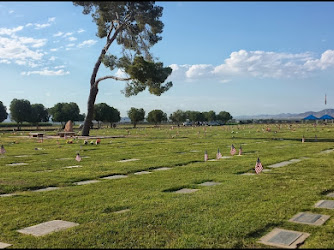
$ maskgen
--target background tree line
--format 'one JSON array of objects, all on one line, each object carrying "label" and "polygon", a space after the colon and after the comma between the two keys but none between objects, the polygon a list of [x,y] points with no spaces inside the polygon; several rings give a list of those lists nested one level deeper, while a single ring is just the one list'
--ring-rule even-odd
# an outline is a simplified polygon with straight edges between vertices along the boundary
[{"label": "background tree line", "polygon": [[[189,111],[183,111],[179,109],[171,114],[169,117],[169,120],[175,123],[179,124],[186,121],[189,121],[193,123],[199,122],[203,123],[204,122],[209,122],[218,121],[224,124],[233,118],[228,111],[222,111],[217,114],[213,110],[206,112],[193,111],[187,110]],[[147,122],[152,123],[156,125],[168,121],[167,114],[160,110],[153,110],[148,113],[147,118]],[[128,116],[135,128],[137,124],[145,119],[145,111],[142,109],[137,109],[133,107],[128,111]]]},{"label": "background tree line", "polygon": [[[73,102],[66,103],[64,102],[55,104],[52,108],[47,108],[42,104],[31,104],[28,100],[22,99],[13,99],[9,108],[12,120],[16,122],[19,130],[23,122],[27,122],[37,126],[42,122],[49,122],[50,118],[54,122],[59,122],[63,125],[68,121],[84,121],[85,117],[85,114],[80,114],[80,110],[77,104]],[[221,123],[225,123],[231,119],[233,119],[229,112],[222,111],[217,114],[212,110],[207,112],[191,111],[190,110],[184,111],[179,109],[171,114],[170,113],[169,120],[179,125],[181,122],[189,121],[193,123],[200,122],[220,121]],[[168,121],[167,114],[161,110],[157,109],[150,111],[145,118],[146,113],[144,109],[131,107],[131,108],[127,113],[130,120],[134,127],[140,122],[144,121],[146,117],[147,122],[156,125]],[[110,123],[110,127],[114,127],[114,124],[120,121],[121,119],[119,110],[104,103],[94,104],[94,110],[93,119],[98,122],[98,127],[100,127],[101,123]],[[7,109],[0,100],[0,122],[3,122],[8,116]]]}]

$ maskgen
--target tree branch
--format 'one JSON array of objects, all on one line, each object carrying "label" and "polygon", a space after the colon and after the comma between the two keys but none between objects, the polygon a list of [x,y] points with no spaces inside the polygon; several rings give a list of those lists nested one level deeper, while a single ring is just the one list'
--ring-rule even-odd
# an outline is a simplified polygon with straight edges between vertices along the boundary
[{"label": "tree branch", "polygon": [[102,77],[96,80],[95,85],[97,86],[100,81],[108,79],[112,79],[122,81],[127,81],[131,80],[130,76],[129,78],[124,78],[113,76],[105,76],[103,77]]}]

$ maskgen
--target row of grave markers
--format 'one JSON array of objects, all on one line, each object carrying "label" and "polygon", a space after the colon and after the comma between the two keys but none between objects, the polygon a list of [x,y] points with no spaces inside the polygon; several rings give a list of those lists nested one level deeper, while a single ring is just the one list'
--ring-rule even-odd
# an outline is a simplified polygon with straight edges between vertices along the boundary
[{"label": "row of grave markers", "polygon": [[[296,248],[310,235],[302,232],[293,231],[276,228],[267,235],[261,238],[260,242],[264,244],[281,247],[290,248]],[[37,236],[41,236],[46,234],[64,229],[78,225],[80,225],[76,223],[58,220],[54,220],[20,230],[18,232],[29,234]],[[317,225],[321,225],[331,216],[325,215],[314,214],[306,213],[299,213],[289,220],[298,223],[312,224]],[[321,200],[314,206],[322,208],[334,209],[334,201],[330,200]],[[176,193],[191,193],[199,190],[197,189],[188,189],[184,188],[175,192]],[[115,176],[110,176],[102,178],[104,179],[112,179],[123,178],[128,177],[123,175]],[[96,182],[99,180],[93,180],[91,181],[85,181],[76,183],[77,185],[81,185]],[[49,187],[42,190],[35,190],[36,192],[41,191],[47,191],[57,189],[57,187]],[[12,245],[10,244],[0,242],[0,248],[4,248]],[[213,182],[209,182],[205,183],[201,183],[205,186],[209,186],[217,184]],[[142,171],[134,174],[137,174],[152,173],[147,171]],[[123,162],[137,160],[139,159],[129,159],[127,160],[123,160]],[[334,197],[334,193],[332,193],[327,196]],[[260,163],[259,158],[256,165],[256,166]],[[326,151],[334,151],[331,149]],[[168,167],[163,170],[169,169]]]},{"label": "row of grave markers", "polygon": [[[60,220],[52,220],[47,222],[42,223],[32,226],[17,230],[17,232],[30,235],[37,237],[46,235],[55,232],[74,227],[80,225],[77,223]],[[200,189],[190,189],[184,188],[179,190],[175,191],[175,193],[183,194],[186,193],[190,193],[198,191]],[[204,186],[215,186],[221,183],[218,182],[207,181],[197,185]],[[112,176],[104,177],[101,179],[117,179],[129,177],[126,175],[114,175]],[[0,249],[6,248],[13,245],[6,243],[0,242]],[[86,181],[79,183],[78,181],[77,185],[82,185],[95,182],[98,182],[98,180],[94,180],[92,181]],[[52,188],[51,187],[41,190],[34,190],[37,191],[48,191],[53,190],[58,188],[56,187]],[[122,213],[130,211],[130,209],[124,209],[122,210],[116,211],[113,213]],[[167,170],[172,168],[163,167],[155,169],[157,171]],[[141,171],[143,172],[152,173],[147,171]],[[142,172],[137,172],[138,175]]]},{"label": "row of grave markers", "polygon": [[[283,229],[279,228],[274,228],[271,232],[259,239],[259,243],[272,246],[283,248],[297,248],[311,235],[308,233]],[[330,217],[329,215],[316,214],[300,212],[288,220],[291,222],[319,226],[323,225]],[[316,208],[334,209],[334,200],[319,200],[315,205]],[[328,197],[334,197],[334,192],[327,194]]]}]

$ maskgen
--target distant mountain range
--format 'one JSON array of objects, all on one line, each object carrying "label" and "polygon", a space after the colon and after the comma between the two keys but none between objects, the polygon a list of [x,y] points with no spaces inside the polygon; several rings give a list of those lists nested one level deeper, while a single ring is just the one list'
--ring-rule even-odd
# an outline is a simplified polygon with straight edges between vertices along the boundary
[{"label": "distant mountain range", "polygon": [[234,117],[235,119],[240,120],[245,120],[250,119],[248,120],[257,119],[302,119],[310,115],[314,115],[314,116],[319,118],[324,115],[326,115],[326,114],[334,117],[334,109],[324,109],[324,110],[316,112],[314,111],[310,111],[302,113],[296,114],[287,113],[283,113],[275,115],[262,114],[258,115],[250,115],[238,116]]}]

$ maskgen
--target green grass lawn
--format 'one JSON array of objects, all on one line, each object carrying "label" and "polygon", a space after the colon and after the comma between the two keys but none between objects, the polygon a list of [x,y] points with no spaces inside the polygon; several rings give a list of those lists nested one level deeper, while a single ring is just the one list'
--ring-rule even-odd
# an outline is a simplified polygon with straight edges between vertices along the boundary
[{"label": "green grass lawn", "polygon": [[[0,132],[0,142],[8,152],[0,158],[0,194],[16,193],[10,197],[0,197],[0,242],[12,244],[11,248],[269,248],[257,241],[275,227],[309,233],[310,235],[300,248],[334,248],[334,210],[313,207],[318,200],[334,200],[325,194],[334,191],[334,153],[318,154],[322,151],[334,148],[334,124],[320,125],[271,125],[241,125],[213,127],[202,127],[140,126],[136,129],[120,126],[115,129],[91,130],[91,136],[121,136],[125,137],[102,139],[100,145],[83,145],[83,139],[74,139],[72,144],[67,144],[65,139],[44,139],[42,144],[35,138],[27,138],[28,132]],[[40,237],[21,234],[17,230],[52,220],[64,220],[81,224],[75,227]],[[295,214],[306,211],[332,216],[323,226],[315,226],[287,222]],[[258,156],[264,167],[280,162],[305,157],[302,161],[255,175],[248,176],[241,173],[253,172]],[[243,155],[204,163],[204,153],[207,149],[209,159],[214,159],[219,147],[223,156],[229,156],[231,143],[238,149],[242,145]],[[201,190],[190,194],[177,194],[172,192],[182,188],[195,188]],[[100,178],[117,174],[129,175],[123,179],[106,180]],[[99,183],[77,186],[74,182],[99,179]],[[62,188],[47,192],[31,192],[34,190],[50,186]],[[216,186],[207,187],[197,185],[206,181],[221,182]],[[81,163],[74,160],[77,152],[83,157]],[[153,173],[143,175],[133,173],[145,170]],[[140,160],[128,162],[117,162],[121,160],[135,158]],[[21,162],[29,165],[20,166],[6,165]],[[161,167],[170,167],[165,171],[151,171]],[[83,167],[67,169],[63,167],[78,165]],[[46,131],[46,135],[56,135],[55,131]],[[119,213],[114,212],[129,208],[129,212]],[[305,143],[300,142],[304,134]]]}]

